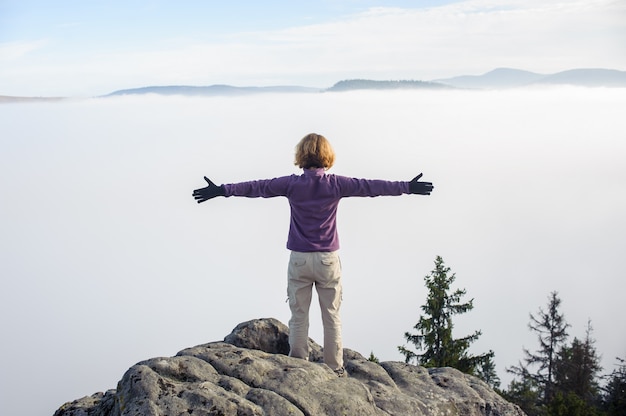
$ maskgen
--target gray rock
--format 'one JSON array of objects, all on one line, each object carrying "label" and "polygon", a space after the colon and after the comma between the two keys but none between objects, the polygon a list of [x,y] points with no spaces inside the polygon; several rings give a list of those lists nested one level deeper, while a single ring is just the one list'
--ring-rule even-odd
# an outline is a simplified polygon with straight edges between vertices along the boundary
[{"label": "gray rock", "polygon": [[374,416],[404,415],[523,416],[523,412],[516,406],[506,401],[480,380],[451,368],[428,369],[399,362],[384,362],[380,364],[369,361],[357,352],[345,348],[344,357],[348,377],[338,378],[331,369],[322,363],[322,348],[312,340],[309,361],[288,357],[288,327],[274,319],[259,319],[240,324],[221,342],[213,342],[183,350],[174,357],[148,359],[133,366],[124,374],[116,389],[86,397],[64,404],[55,412],[55,416],[100,416],[239,415],[264,415],[325,416],[345,415]]}]

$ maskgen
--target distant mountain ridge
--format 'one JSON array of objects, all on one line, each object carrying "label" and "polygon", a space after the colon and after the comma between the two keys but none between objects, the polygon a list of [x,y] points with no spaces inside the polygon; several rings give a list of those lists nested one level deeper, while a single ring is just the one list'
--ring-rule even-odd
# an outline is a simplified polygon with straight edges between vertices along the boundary
[{"label": "distant mountain ridge", "polygon": [[10,96],[6,96],[0,95],[0,104],[5,103],[12,103],[19,102],[23,103],[42,102],[47,102],[60,101],[66,99],[65,97],[28,97]]},{"label": "distant mountain ridge", "polygon": [[173,95],[201,96],[224,95],[240,95],[264,93],[291,93],[314,92],[320,92],[322,89],[297,86],[240,87],[219,84],[208,86],[153,86],[130,89],[119,90],[109,94],[107,96],[129,95],[148,94]]},{"label": "distant mountain ridge", "polygon": [[447,89],[451,88],[472,89],[494,89],[513,88],[536,85],[568,85],[588,87],[626,87],[626,71],[607,69],[576,69],[564,71],[553,74],[541,74],[523,70],[508,68],[499,68],[481,75],[466,75],[429,81],[409,80],[383,80],[351,79],[339,81],[329,88],[315,88],[295,86],[241,87],[226,85],[196,86],[155,86],[115,91],[107,96],[148,94],[202,96],[243,95],[266,93],[305,93],[338,92],[360,90],[434,89]]},{"label": "distant mountain ridge", "polygon": [[[552,74],[543,74],[512,68],[498,68],[481,75],[465,75],[428,81],[410,80],[384,80],[350,79],[340,81],[328,88],[321,88],[297,86],[269,86],[261,87],[253,86],[241,87],[219,84],[204,86],[172,85],[168,86],[151,86],[118,90],[100,97],[153,94],[164,95],[205,96],[237,96],[268,93],[311,93],[338,92],[360,90],[437,89],[502,89],[535,86],[564,85],[587,87],[626,88],[626,71],[597,68],[586,68],[568,70]],[[68,97],[32,97],[4,96],[0,95],[0,103],[50,101],[61,100]]]},{"label": "distant mountain ridge", "polygon": [[584,69],[574,69],[551,74],[541,74],[522,70],[507,68],[498,68],[482,75],[473,76],[469,75],[433,80],[436,82],[459,88],[486,89],[512,88],[536,85],[568,85],[588,87],[626,87],[626,71],[594,68]]}]

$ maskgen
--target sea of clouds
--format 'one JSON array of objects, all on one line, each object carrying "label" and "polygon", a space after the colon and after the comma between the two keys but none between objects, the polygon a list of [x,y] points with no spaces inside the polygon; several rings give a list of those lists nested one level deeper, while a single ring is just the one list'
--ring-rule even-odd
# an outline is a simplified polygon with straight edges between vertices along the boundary
[{"label": "sea of clouds", "polygon": [[[346,199],[340,204],[339,221],[344,290],[343,306],[344,346],[368,355],[372,352],[382,361],[404,359],[396,350],[418,320],[426,295],[423,279],[433,268],[435,256],[440,255],[457,276],[455,287],[467,289],[466,300],[474,298],[474,310],[455,319],[457,338],[482,329],[482,335],[472,348],[474,354],[492,350],[505,388],[511,378],[503,370],[523,358],[522,347],[535,351],[539,344],[527,327],[530,315],[545,307],[551,290],[559,293],[571,337],[583,337],[590,319],[607,374],[626,352],[626,333],[618,326],[625,283],[626,213],[626,96],[623,89],[556,88],[500,91],[388,91],[306,94],[269,94],[234,97],[176,97],[142,96],[72,100],[50,103],[0,104],[0,272],[3,288],[0,292],[1,353],[6,363],[0,375],[0,414],[52,414],[63,402],[115,387],[125,370],[142,359],[172,355],[186,347],[222,339],[241,321],[272,316],[287,324],[286,281],[288,206],[286,199],[220,198],[198,205],[191,196],[192,189],[204,186],[204,174],[219,184],[299,173],[292,160],[296,142],[310,131],[325,135],[336,149],[337,161],[330,173],[349,176],[407,181],[420,172],[436,186],[433,195]],[[321,344],[322,334],[318,305],[311,306],[311,337]]]}]

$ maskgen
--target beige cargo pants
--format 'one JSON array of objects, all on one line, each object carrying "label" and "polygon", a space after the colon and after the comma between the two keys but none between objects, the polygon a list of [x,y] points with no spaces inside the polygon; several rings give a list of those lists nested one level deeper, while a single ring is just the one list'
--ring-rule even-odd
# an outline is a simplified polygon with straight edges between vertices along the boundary
[{"label": "beige cargo pants", "polygon": [[321,311],[324,334],[324,362],[333,370],[337,370],[343,367],[343,351],[341,337],[341,322],[339,313],[342,297],[341,274],[341,266],[338,252],[317,252],[305,253],[291,251],[288,269],[288,285],[287,292],[292,316],[289,322],[289,332],[290,356],[305,359],[309,358],[308,336],[309,324],[309,312],[312,296],[312,289],[314,284],[317,292]]}]

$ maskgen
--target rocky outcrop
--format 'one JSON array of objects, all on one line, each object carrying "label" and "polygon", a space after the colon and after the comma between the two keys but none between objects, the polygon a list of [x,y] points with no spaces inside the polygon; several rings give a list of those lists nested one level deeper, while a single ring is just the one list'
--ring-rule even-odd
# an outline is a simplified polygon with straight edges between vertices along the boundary
[{"label": "rocky outcrop", "polygon": [[328,367],[321,362],[321,347],[310,339],[311,353],[309,361],[288,357],[288,328],[276,319],[259,319],[240,324],[221,342],[214,342],[186,349],[173,357],[148,359],[133,366],[124,374],[116,389],[86,397],[63,405],[56,411],[55,416],[190,415],[255,415],[332,416],[339,415],[360,416],[405,415],[524,416],[523,412],[516,406],[506,401],[480,380],[451,368],[428,369],[399,362],[376,363],[369,361],[357,352],[345,349],[344,356],[348,376],[340,378]]}]

